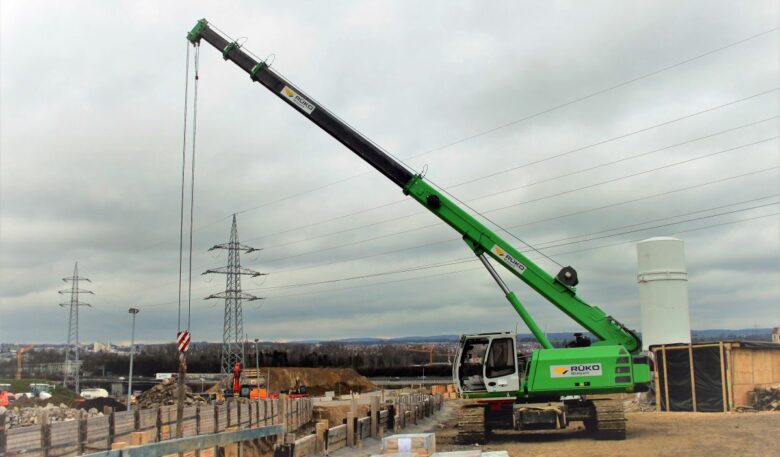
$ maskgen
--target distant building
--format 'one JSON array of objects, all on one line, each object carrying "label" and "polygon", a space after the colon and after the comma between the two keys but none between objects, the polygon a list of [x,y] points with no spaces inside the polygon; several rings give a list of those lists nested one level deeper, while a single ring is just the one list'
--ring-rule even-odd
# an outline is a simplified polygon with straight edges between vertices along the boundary
[{"label": "distant building", "polygon": [[91,345],[90,351],[92,352],[99,353],[97,352],[103,353],[107,353],[114,352],[111,344],[109,343],[104,343],[96,342]]},{"label": "distant building", "polygon": [[776,327],[772,329],[772,332],[771,341],[776,343],[780,343],[780,327]]}]

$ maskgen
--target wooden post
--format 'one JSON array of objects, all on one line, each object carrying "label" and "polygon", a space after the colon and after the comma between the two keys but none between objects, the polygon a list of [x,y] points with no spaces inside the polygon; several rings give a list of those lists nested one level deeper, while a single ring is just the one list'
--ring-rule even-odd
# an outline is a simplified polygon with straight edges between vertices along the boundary
[{"label": "wooden post", "polygon": [[723,412],[728,412],[728,401],[727,397],[725,371],[724,352],[724,348],[723,343],[721,340],[719,343],[720,367],[720,371],[722,388],[722,392]]},{"label": "wooden post", "polygon": [[726,358],[725,358],[727,386],[728,391],[727,392],[729,404],[729,410],[733,412],[734,406],[734,388],[733,379],[734,365],[732,362],[732,344],[727,344],[725,348],[726,350],[725,352]]},{"label": "wooden post", "polygon": [[662,343],[661,348],[661,352],[664,357],[664,397],[666,400],[666,410],[667,414],[670,410],[669,405],[669,372],[666,368],[666,362],[667,364],[666,355],[666,345]]},{"label": "wooden post", "polygon": [[185,379],[187,367],[186,366],[185,352],[179,352],[179,370],[177,382],[177,386],[176,433],[176,438],[181,438],[183,435],[183,412],[185,397]]},{"label": "wooden post", "polygon": [[287,431],[287,394],[281,394],[279,401],[279,409],[278,411],[280,423],[284,426],[283,432],[278,437],[278,442],[283,443],[284,438]]},{"label": "wooden post", "polygon": [[669,383],[668,377],[667,362],[668,362],[667,358],[666,349],[665,345],[662,345],[663,365],[664,380],[664,384],[666,412],[670,411],[669,395],[669,391],[668,387]]},{"label": "wooden post", "polygon": [[40,415],[41,433],[41,440],[42,452],[43,456],[48,456],[50,452],[51,442],[51,435],[49,415],[48,411],[44,410]]},{"label": "wooden post", "polygon": [[7,444],[7,437],[5,427],[5,421],[6,415],[0,415],[0,455],[5,455],[7,447],[6,442]]},{"label": "wooden post", "polygon": [[327,435],[328,425],[329,425],[327,420],[321,420],[316,423],[316,432],[315,453],[318,455],[324,455],[326,452]]},{"label": "wooden post", "polygon": [[690,370],[690,376],[692,399],[692,406],[693,412],[697,412],[697,405],[695,384],[694,365],[692,345],[690,342],[688,345],[689,364]]},{"label": "wooden post", "polygon": [[79,431],[78,435],[79,445],[79,454],[85,453],[86,449],[85,450],[87,428],[86,425],[86,411],[82,410],[78,410],[77,417],[79,421]]},{"label": "wooden post", "polygon": [[380,398],[376,396],[372,396],[370,400],[371,430],[370,437],[374,438],[378,437],[379,433],[378,434],[379,416],[380,411],[379,402]]},{"label": "wooden post", "polygon": [[351,411],[347,415],[347,447],[355,447],[355,416]]},{"label": "wooden post", "polygon": [[354,395],[355,394],[351,394],[350,413],[355,417],[357,417],[357,413],[358,409],[357,400]]},{"label": "wooden post", "polygon": [[287,394],[281,394],[279,401],[279,408],[278,412],[279,416],[279,423],[286,426],[287,401]]},{"label": "wooden post", "polygon": [[660,375],[657,368],[659,359],[657,350],[653,350],[654,359],[655,361],[655,365],[656,369],[654,371],[655,391],[655,395],[656,411],[659,412],[661,411],[661,404],[660,397],[661,393],[660,388]]}]

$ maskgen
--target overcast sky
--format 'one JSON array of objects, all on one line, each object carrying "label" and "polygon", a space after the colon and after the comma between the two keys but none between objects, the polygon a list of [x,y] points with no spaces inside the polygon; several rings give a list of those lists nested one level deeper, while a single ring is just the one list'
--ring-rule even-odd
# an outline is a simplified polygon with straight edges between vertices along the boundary
[{"label": "overcast sky", "polygon": [[[684,240],[689,274],[691,322],[694,329],[780,326],[780,149],[778,142],[780,42],[778,1],[598,2],[160,2],[130,1],[52,2],[3,0],[0,13],[0,342],[66,342],[68,297],[57,295],[78,260],[80,274],[91,279],[91,308],[81,308],[81,341],[128,341],[131,305],[140,307],[136,337],[145,342],[173,340],[177,327],[179,212],[186,33],[203,16],[233,37],[248,37],[243,46],[260,56],[275,55],[273,66],[350,124],[418,171],[426,165],[429,178],[561,264],[574,266],[580,274],[579,295],[631,327],[640,327],[635,241],[652,236],[677,236]],[[244,330],[250,339],[287,340],[373,336],[387,337],[513,330],[518,318],[494,283],[453,231],[400,193],[399,189],[204,43],[201,56],[197,132],[191,331],[195,340],[221,341],[223,302],[203,298],[224,288],[224,277],[200,276],[204,270],[226,264],[225,255],[207,248],[228,240],[231,214],[237,211],[241,241],[264,250],[241,257],[243,265],[270,275],[242,281],[245,290],[267,299],[243,304]],[[502,274],[546,331],[574,331],[579,327],[505,270]],[[553,274],[560,268],[543,258],[539,264]]]}]

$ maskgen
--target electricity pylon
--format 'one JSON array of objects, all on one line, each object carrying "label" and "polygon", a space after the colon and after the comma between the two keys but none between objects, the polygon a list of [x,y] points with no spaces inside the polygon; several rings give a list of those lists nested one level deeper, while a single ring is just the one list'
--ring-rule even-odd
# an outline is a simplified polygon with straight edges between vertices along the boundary
[{"label": "electricity pylon", "polygon": [[241,267],[240,258],[240,252],[248,253],[260,250],[239,243],[236,216],[234,213],[229,242],[213,246],[209,251],[223,249],[228,251],[228,266],[206,270],[203,274],[226,274],[226,286],[225,291],[210,295],[205,299],[225,299],[224,309],[223,338],[221,357],[221,373],[225,387],[229,387],[229,380],[236,363],[240,363],[244,369],[244,344],[245,338],[243,327],[242,300],[251,301],[262,299],[251,294],[243,293],[241,289],[241,275],[257,277],[265,274]]},{"label": "electricity pylon", "polygon": [[79,352],[79,314],[78,310],[80,306],[86,306],[91,307],[91,304],[80,302],[79,297],[80,294],[94,294],[89,290],[79,288],[79,281],[92,282],[87,278],[78,276],[78,262],[76,262],[74,268],[73,276],[62,278],[63,282],[71,282],[71,288],[58,291],[59,294],[70,294],[70,303],[60,303],[60,307],[69,307],[68,343],[66,349],[66,355],[64,369],[64,376],[63,385],[66,387],[70,385],[74,387],[76,392],[79,393],[79,373],[80,369]]}]

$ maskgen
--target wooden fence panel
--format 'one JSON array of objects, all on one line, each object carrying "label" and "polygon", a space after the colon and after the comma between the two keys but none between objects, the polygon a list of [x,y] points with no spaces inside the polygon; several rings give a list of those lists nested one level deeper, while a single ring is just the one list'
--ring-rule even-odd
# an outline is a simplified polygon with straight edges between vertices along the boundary
[{"label": "wooden fence panel", "polygon": [[148,409],[140,410],[138,413],[139,420],[138,421],[138,431],[145,432],[150,432],[154,431],[154,433],[148,433],[155,436],[154,442],[157,440],[158,412],[158,408],[153,409]]},{"label": "wooden fence panel", "polygon": [[362,439],[366,439],[370,437],[371,427],[371,417],[365,417],[357,419],[357,426],[356,435]]},{"label": "wooden fence panel", "polygon": [[[183,408],[182,425],[182,437],[194,436],[198,434],[197,421],[198,410],[197,406],[191,406]],[[174,435],[175,433],[175,426],[174,429]]]},{"label": "wooden fence panel", "polygon": [[50,426],[49,444],[48,457],[57,457],[74,456],[80,454],[80,445],[79,441],[80,431],[80,421],[76,420],[61,422],[53,422]]},{"label": "wooden fence panel", "polygon": [[293,453],[293,457],[312,457],[315,453],[316,439],[316,435],[309,435],[295,441]]},{"label": "wooden fence panel", "polygon": [[124,442],[130,442],[130,434],[135,431],[135,413],[131,411],[114,412],[114,433],[113,442],[123,441]]},{"label": "wooden fence panel", "polygon": [[7,455],[25,454],[25,456],[36,457],[42,457],[44,454],[42,439],[42,426],[38,425],[32,425],[30,426],[13,428],[6,431],[6,451]]},{"label": "wooden fence panel", "polygon": [[216,429],[215,412],[215,407],[212,405],[203,405],[198,408],[199,409],[198,413],[200,417],[199,434],[206,434],[215,433]]},{"label": "wooden fence panel", "polygon": [[346,446],[347,438],[347,425],[346,424],[335,427],[328,429],[328,441],[327,445],[328,453],[342,448]]},{"label": "wooden fence panel", "polygon": [[238,418],[239,410],[239,406],[237,401],[228,401],[228,427],[236,427],[239,423],[239,416]]},{"label": "wooden fence panel", "polygon": [[83,448],[85,453],[86,453],[110,449],[111,445],[110,439],[109,418],[108,416],[104,416],[100,417],[94,417],[86,419],[84,423],[85,430]]},{"label": "wooden fence panel", "polygon": [[249,403],[238,403],[239,419],[239,429],[246,429],[250,427],[250,414]]},{"label": "wooden fence panel", "polygon": [[175,438],[176,416],[176,405],[169,405],[160,407],[160,429],[159,431],[160,441],[163,441]]},{"label": "wooden fence panel", "polygon": [[220,432],[225,430],[228,426],[228,405],[225,403],[217,406],[217,426],[215,432]]}]

